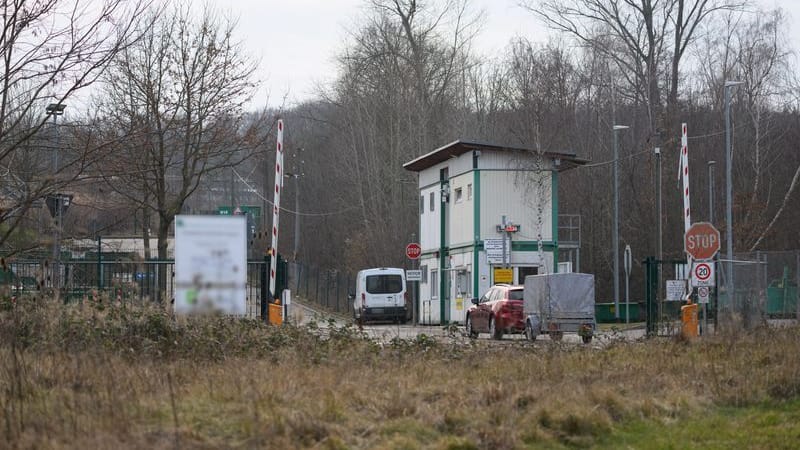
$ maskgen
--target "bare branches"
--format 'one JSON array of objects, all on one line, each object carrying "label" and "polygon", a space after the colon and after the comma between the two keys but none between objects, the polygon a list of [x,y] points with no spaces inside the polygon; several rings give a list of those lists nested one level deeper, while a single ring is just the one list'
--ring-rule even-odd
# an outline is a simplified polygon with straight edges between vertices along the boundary
[{"label": "bare branches", "polygon": [[143,39],[120,55],[105,78],[108,86],[106,100],[101,106],[111,126],[109,132],[124,130],[127,142],[113,154],[113,162],[104,169],[105,180],[119,193],[140,207],[151,211],[159,217],[159,257],[165,257],[167,233],[175,215],[181,211],[185,202],[197,189],[203,179],[215,171],[238,164],[251,155],[246,138],[250,133],[243,129],[243,106],[250,98],[256,86],[253,79],[256,63],[243,52],[240,44],[234,40],[235,23],[208,9],[195,16],[187,3],[165,13],[152,12],[154,26],[142,31]]}]

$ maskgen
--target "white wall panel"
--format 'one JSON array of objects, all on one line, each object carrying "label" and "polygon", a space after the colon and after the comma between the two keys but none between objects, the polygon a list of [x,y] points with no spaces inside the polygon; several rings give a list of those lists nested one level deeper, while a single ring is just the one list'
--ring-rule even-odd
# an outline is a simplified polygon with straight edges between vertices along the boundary
[{"label": "white wall panel", "polygon": [[[441,213],[440,190],[438,185],[422,190],[421,194],[424,198],[424,211],[420,218],[420,244],[423,252],[435,250],[440,247],[440,223]],[[431,193],[433,193],[434,201],[434,210],[431,212]]]},{"label": "white wall panel", "polygon": [[[450,210],[449,237],[449,245],[458,245],[474,242],[474,225],[473,221],[474,217],[474,186],[472,186],[473,192],[473,197],[468,200],[468,187],[474,183],[474,176],[472,172],[467,173],[451,178],[450,185],[450,199],[449,206]],[[457,202],[457,190],[461,188],[461,200]]]},{"label": "white wall panel", "polygon": [[498,238],[502,235],[496,231],[496,226],[500,224],[504,215],[508,220],[520,225],[520,231],[513,234],[512,240],[536,241],[540,232],[544,241],[552,241],[552,208],[551,204],[552,182],[550,172],[537,173],[533,172],[482,170],[480,186],[481,204],[480,235],[481,239]]}]

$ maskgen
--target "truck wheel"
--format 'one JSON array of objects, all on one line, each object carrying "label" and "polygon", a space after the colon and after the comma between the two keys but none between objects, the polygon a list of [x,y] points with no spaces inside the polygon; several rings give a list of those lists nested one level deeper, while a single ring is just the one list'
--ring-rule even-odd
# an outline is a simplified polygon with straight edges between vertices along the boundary
[{"label": "truck wheel", "polygon": [[499,340],[502,339],[502,330],[497,329],[496,324],[494,317],[490,317],[489,328],[489,333],[493,339]]},{"label": "truck wheel", "polygon": [[473,328],[472,320],[470,316],[467,316],[466,323],[466,332],[469,338],[470,338],[474,339],[478,337],[478,332],[476,332]]}]

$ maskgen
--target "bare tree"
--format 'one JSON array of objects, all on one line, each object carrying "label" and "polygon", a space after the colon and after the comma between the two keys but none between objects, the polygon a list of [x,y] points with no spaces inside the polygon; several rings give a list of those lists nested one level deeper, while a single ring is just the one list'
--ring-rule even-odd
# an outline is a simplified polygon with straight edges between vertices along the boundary
[{"label": "bare tree", "polygon": [[598,48],[614,60],[623,73],[635,74],[633,89],[647,107],[651,133],[656,131],[664,103],[660,75],[661,67],[668,66],[667,114],[660,126],[671,128],[674,114],[677,110],[681,63],[688,48],[695,38],[698,26],[716,12],[740,9],[747,5],[748,0],[643,0],[639,1],[595,0],[522,0],[521,4],[553,29],[567,33],[586,45],[601,42]]},{"label": "bare tree", "polygon": [[382,264],[381,255],[403,255],[399,251],[415,229],[418,200],[414,174],[402,171],[402,164],[434,148],[456,134],[462,113],[470,64],[469,46],[479,18],[469,13],[466,1],[427,2],[416,0],[369,0],[370,9],[363,25],[352,33],[352,43],[339,59],[341,74],[331,94],[331,101],[338,106],[334,138],[331,143],[341,157],[333,163],[343,176],[338,188],[352,194],[346,198],[335,198],[335,204],[358,205],[358,211],[349,214],[348,227],[342,227],[353,244],[348,246],[349,260],[363,264]]},{"label": "bare tree", "polygon": [[220,16],[207,7],[195,15],[190,4],[176,6],[164,14],[156,13],[155,26],[149,28],[140,42],[118,55],[105,79],[107,83],[105,100],[101,106],[113,129],[125,137],[125,143],[115,149],[113,163],[107,165],[104,171],[105,179],[114,190],[144,209],[145,237],[149,238],[147,226],[151,212],[157,220],[158,258],[166,258],[169,232],[175,215],[182,212],[186,201],[198,188],[206,176],[223,168],[235,165],[252,155],[250,143],[256,136],[255,128],[243,129],[242,106],[248,101],[256,86],[254,79],[255,62],[246,55],[234,38],[235,22]]},{"label": "bare tree", "polygon": [[0,149],[0,171],[5,183],[0,210],[0,245],[4,244],[24,221],[32,207],[45,197],[61,190],[79,175],[86,155],[81,152],[63,152],[68,159],[57,165],[48,163],[50,154],[59,150],[54,147],[53,133],[58,128],[45,126],[49,117],[45,114],[46,105],[51,104],[53,113],[60,113],[70,98],[95,82],[114,56],[138,38],[134,25],[150,0],[127,1],[123,0],[88,1],[76,0],[49,0],[33,2],[20,0],[2,2],[2,31],[0,35]]}]

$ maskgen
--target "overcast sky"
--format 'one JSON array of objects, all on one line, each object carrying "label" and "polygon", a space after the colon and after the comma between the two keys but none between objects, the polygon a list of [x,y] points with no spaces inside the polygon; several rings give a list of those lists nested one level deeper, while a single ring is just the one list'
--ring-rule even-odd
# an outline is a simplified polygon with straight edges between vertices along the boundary
[{"label": "overcast sky", "polygon": [[[251,55],[260,60],[259,78],[264,83],[253,103],[254,108],[280,105],[286,96],[286,106],[291,106],[315,96],[315,84],[331,82],[335,77],[334,56],[343,49],[349,27],[359,22],[359,15],[363,13],[364,0],[212,0],[221,10],[229,12],[238,19],[237,35]],[[534,41],[546,42],[547,32],[531,14],[517,6],[517,0],[472,0],[473,9],[485,11],[484,27],[475,44],[477,52],[490,56],[501,51],[514,36],[524,36]],[[800,0],[758,0],[758,4],[764,7],[779,6],[787,11],[793,48],[800,49],[800,27],[796,26],[800,17]]]}]

